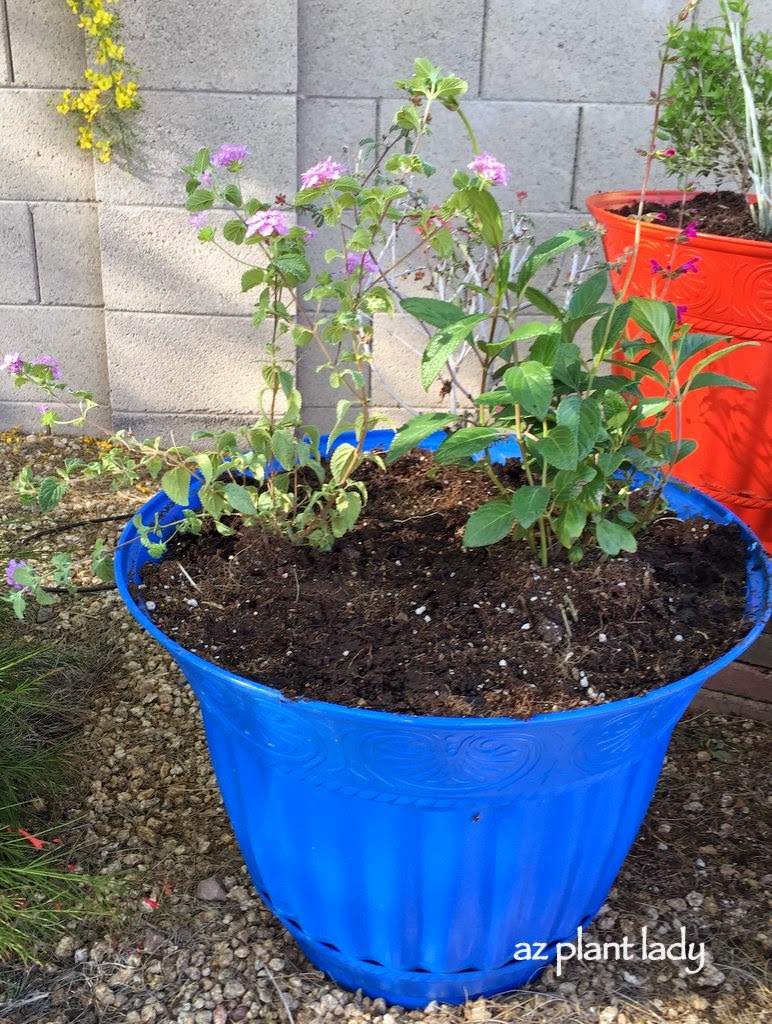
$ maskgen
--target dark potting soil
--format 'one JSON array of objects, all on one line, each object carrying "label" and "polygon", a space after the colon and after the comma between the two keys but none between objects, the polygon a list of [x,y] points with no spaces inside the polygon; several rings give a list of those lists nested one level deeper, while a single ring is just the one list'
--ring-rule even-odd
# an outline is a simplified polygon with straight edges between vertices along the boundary
[{"label": "dark potting soil", "polygon": [[200,537],[180,536],[173,541],[164,560],[145,569],[139,597],[151,604],[153,622],[183,646],[225,668],[282,690],[286,695],[395,712],[438,715],[527,717],[539,712],[604,703],[645,692],[697,670],[727,650],[749,628],[743,623],[745,558],[740,531],[698,519],[682,522],[666,513],[645,533],[635,554],[608,559],[593,551],[576,567],[560,556],[546,569],[536,564],[527,546],[505,540],[489,548],[463,550],[460,539],[469,510],[492,495],[484,475],[435,466],[429,453],[404,457],[386,473],[367,467],[369,501],[357,527],[327,554],[296,546],[256,528],[241,528],[228,539],[209,529]]},{"label": "dark potting soil", "polygon": [[[665,214],[667,219],[655,221],[667,227],[681,228],[694,221],[698,233],[708,233],[731,237],[762,241],[769,241],[768,237],[761,234],[754,223],[744,196],[730,191],[718,191],[711,193],[699,193],[682,205],[680,201],[669,206],[654,202],[645,202],[643,210],[644,215]],[[623,216],[638,216],[638,202],[612,211]]]}]

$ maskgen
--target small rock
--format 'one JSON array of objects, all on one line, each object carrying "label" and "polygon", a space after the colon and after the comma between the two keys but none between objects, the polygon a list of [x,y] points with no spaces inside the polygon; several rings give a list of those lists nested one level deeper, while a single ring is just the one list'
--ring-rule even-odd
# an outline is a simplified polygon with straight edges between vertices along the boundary
[{"label": "small rock", "polygon": [[197,898],[207,901],[228,901],[228,895],[216,875],[202,880],[198,884],[196,891]]},{"label": "small rock", "polygon": [[71,936],[64,936],[58,943],[55,949],[55,954],[59,959],[66,960],[72,958],[77,948],[77,940]]},{"label": "small rock", "polygon": [[600,1012],[598,1018],[598,1024],[615,1024],[618,1016],[618,1008],[611,1006],[605,1006]]},{"label": "small rock", "polygon": [[228,1000],[241,998],[246,991],[246,987],[240,982],[234,979],[228,979],[223,986],[223,997]]}]

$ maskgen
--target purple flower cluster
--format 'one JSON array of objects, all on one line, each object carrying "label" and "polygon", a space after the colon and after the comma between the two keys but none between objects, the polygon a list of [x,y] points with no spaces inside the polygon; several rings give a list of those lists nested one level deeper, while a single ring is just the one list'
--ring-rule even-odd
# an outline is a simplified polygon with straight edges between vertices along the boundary
[{"label": "purple flower cluster", "polygon": [[[19,353],[12,353],[5,356],[0,368],[10,374],[15,374],[24,372],[25,361]],[[62,371],[59,363],[53,356],[45,355],[29,361],[29,364],[33,366],[46,366],[50,369],[53,379],[58,380],[62,378]]]},{"label": "purple flower cluster", "polygon": [[189,217],[187,223],[195,228],[200,230],[207,225],[208,215],[207,211],[202,211]]},{"label": "purple flower cluster", "polygon": [[363,273],[370,274],[378,271],[378,265],[372,258],[369,253],[365,252],[348,252],[345,261],[345,271],[347,275],[352,275],[357,268],[361,268]]},{"label": "purple flower cluster", "polygon": [[53,379],[58,380],[63,376],[59,362],[53,356],[41,356],[33,361],[33,365],[44,365],[50,368]]},{"label": "purple flower cluster", "polygon": [[18,352],[17,353],[7,354],[4,359],[0,368],[10,374],[22,373],[24,369],[24,361]]},{"label": "purple flower cluster", "polygon": [[284,235],[288,234],[290,227],[287,216],[283,211],[275,210],[258,211],[246,221],[247,228],[246,238],[258,234],[266,238],[275,235]]},{"label": "purple flower cluster", "polygon": [[475,157],[476,158],[467,166],[483,180],[491,185],[501,185],[506,186],[509,180],[510,172],[508,168],[489,153],[486,152]]},{"label": "purple flower cluster", "polygon": [[250,152],[247,147],[239,145],[232,145],[224,144],[212,154],[210,160],[212,165],[218,167],[227,168],[235,163],[244,161]]},{"label": "purple flower cluster", "polygon": [[10,588],[17,590],[25,590],[24,585],[19,583],[15,580],[15,574],[18,569],[26,568],[27,564],[24,560],[11,559],[8,564],[5,571],[6,582]]},{"label": "purple flower cluster", "polygon": [[301,188],[319,187],[340,178],[347,171],[345,166],[332,160],[332,156],[328,156],[328,158],[316,164],[303,173],[301,177]]}]

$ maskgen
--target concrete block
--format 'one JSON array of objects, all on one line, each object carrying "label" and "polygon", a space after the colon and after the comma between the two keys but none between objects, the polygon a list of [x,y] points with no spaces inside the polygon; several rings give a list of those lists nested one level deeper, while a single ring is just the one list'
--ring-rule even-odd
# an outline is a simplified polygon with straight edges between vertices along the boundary
[{"label": "concrete block", "polygon": [[366,138],[376,138],[376,100],[335,99],[320,99],[300,97],[298,109],[298,130],[299,174],[328,156],[344,164],[349,170],[353,170],[360,141]]},{"label": "concrete block", "polygon": [[563,0],[542,0],[538,3],[518,4],[515,11],[511,0],[490,0],[487,19],[482,90],[484,96],[536,100],[643,102],[656,84],[658,72],[658,49],[666,34],[667,21],[675,12],[671,0],[649,0],[627,3],[621,11],[618,0],[598,0],[570,11]]},{"label": "concrete block", "polygon": [[[187,223],[188,211],[156,207],[114,206],[102,204],[99,213],[102,254],[102,275],[105,304],[108,309],[127,311],[237,314],[248,315],[254,304],[254,293],[241,294],[240,281],[244,267],[213,245],[199,242],[196,230]],[[261,262],[257,247],[233,247],[234,254],[256,265]],[[227,218],[225,211],[214,211],[210,219],[212,224],[222,224]]]},{"label": "concrete block", "polygon": [[[636,190],[640,188],[644,172],[644,158],[636,152],[636,147],[648,148],[652,119],[652,108],[647,105],[592,105],[583,107],[579,150],[574,187],[576,209],[582,209],[586,197],[597,192],[617,190]],[[666,177],[662,163],[654,161],[649,188],[675,188],[674,179]]]},{"label": "concrete block", "polygon": [[42,90],[1,89],[0,94],[0,162],[3,168],[3,197],[7,199],[23,199],[72,201],[94,199],[93,159],[75,146],[76,131],[72,125],[55,110],[51,102],[58,94]]},{"label": "concrete block", "polygon": [[35,263],[35,248],[32,234],[31,215],[26,203],[1,203],[0,208],[0,264],[3,268],[0,277],[0,302],[12,304],[25,304],[39,301],[38,287]]},{"label": "concrete block", "polygon": [[[16,427],[25,433],[39,433],[41,429],[41,416],[37,402],[8,401],[0,400],[0,431]],[[109,406],[91,410],[88,431],[92,436],[106,436],[114,431]],[[64,425],[56,425],[56,434],[79,436],[84,433],[84,427]],[[59,413],[63,419],[73,415],[64,405],[54,402],[48,402],[49,407]]]},{"label": "concrete block", "polygon": [[[249,317],[189,316],[107,312],[106,317],[107,345],[113,406],[116,414],[155,412],[187,414],[242,414],[245,422],[253,420],[256,414],[258,389],[262,386],[261,368],[265,344],[271,337],[270,325],[264,325],[256,332]],[[290,342],[286,342],[283,358],[291,356]]]},{"label": "concrete block", "polygon": [[[420,378],[421,357],[432,329],[427,334],[415,319],[404,314],[398,314],[393,317],[377,316],[373,348],[374,365],[371,374],[371,392],[373,402],[378,405],[389,406],[398,406],[402,403],[417,409],[429,408],[448,409],[448,399],[440,396],[441,384],[439,380],[432,385],[428,392],[423,388]],[[476,394],[480,383],[479,363],[470,352],[458,369],[458,376],[462,384]]]},{"label": "concrete block", "polygon": [[83,33],[78,27],[78,19],[64,3],[53,3],[49,0],[4,0],[7,10],[15,84],[42,87],[72,87],[82,81],[86,55]]},{"label": "concrete block", "polygon": [[209,446],[205,440],[191,441],[191,434],[197,430],[205,430],[215,432],[228,429],[235,430],[249,422],[249,418],[235,413],[228,415],[198,415],[181,413],[167,414],[159,412],[147,412],[133,413],[117,410],[114,415],[115,430],[124,429],[132,432],[135,438],[142,440],[153,440],[159,436],[164,444],[188,444],[195,449],[204,450]]},{"label": "concrete block", "polygon": [[484,0],[432,0],[418,5],[409,0],[392,0],[388,4],[377,0],[359,0],[354,19],[349,5],[323,0],[304,0],[299,6],[299,71],[300,91],[307,96],[378,96],[391,94],[393,80],[408,78],[412,73],[414,58],[421,56],[469,81],[471,95],[477,95],[482,36]]},{"label": "concrete block", "polygon": [[12,80],[12,68],[7,25],[7,16],[4,8],[0,5],[0,85],[8,85]]},{"label": "concrete block", "polygon": [[[109,405],[109,390],[105,349],[103,312],[97,309],[31,306],[1,306],[0,311],[0,352],[18,352],[28,361],[43,355],[51,355],[60,362],[64,380],[74,388],[91,390],[100,404]],[[23,391],[14,387],[10,376],[0,373],[0,402],[43,401],[30,384]]]},{"label": "concrete block", "polygon": [[142,80],[148,88],[220,90],[231,92],[290,93],[295,91],[297,70],[297,0],[273,0],[269,3],[243,3],[229,10],[216,3],[212,4],[150,0],[123,0],[121,5],[124,26],[123,35],[127,54],[135,65],[143,70]]},{"label": "concrete block", "polygon": [[[753,0],[750,11],[752,30],[772,32],[772,0]],[[717,19],[721,17],[721,11],[720,0],[700,0],[695,13],[695,19],[699,25],[711,24]]]},{"label": "concrete block", "polygon": [[[472,125],[481,151],[489,151],[510,169],[511,175],[507,189],[496,188],[497,200],[506,208],[518,208],[516,192],[527,191],[527,210],[554,211],[567,210],[570,206],[572,173],[578,127],[578,108],[570,104],[488,101],[477,100],[465,103],[465,112]],[[459,116],[443,109],[437,111],[433,121],[434,135],[421,144],[421,154],[438,169],[426,185],[426,191],[433,203],[442,200],[453,190],[452,175],[456,169],[467,169],[475,154]],[[389,126],[400,103],[389,101],[382,104],[382,131]]]},{"label": "concrete block", "polygon": [[135,122],[138,137],[136,174],[114,165],[97,165],[97,189],[99,200],[112,203],[185,205],[185,177],[181,169],[204,145],[215,149],[224,143],[248,145],[252,153],[239,178],[244,195],[271,201],[277,192],[292,193],[296,186],[296,102],[294,96],[240,96],[197,93],[177,93],[144,91],[143,108],[137,115]]},{"label": "concrete block", "polygon": [[41,295],[43,304],[61,305],[100,306],[102,301],[101,267],[97,210],[94,205],[75,203],[46,203],[32,205]]}]

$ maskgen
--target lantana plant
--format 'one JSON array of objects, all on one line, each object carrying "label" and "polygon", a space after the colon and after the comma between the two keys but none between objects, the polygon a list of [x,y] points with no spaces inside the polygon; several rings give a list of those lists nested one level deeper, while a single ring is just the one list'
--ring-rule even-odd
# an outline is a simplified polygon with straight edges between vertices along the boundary
[{"label": "lantana plant", "polygon": [[[18,482],[23,501],[48,512],[77,481],[109,473],[117,486],[134,483],[142,471],[157,480],[181,512],[172,532],[199,532],[208,519],[222,535],[234,532],[237,520],[325,550],[355,526],[368,495],[359,470],[368,459],[384,469],[428,437],[441,431],[436,461],[486,474],[495,497],[471,511],[463,542],[469,546],[524,540],[543,564],[555,557],[578,561],[593,546],[610,555],[635,550],[637,533],[660,511],[662,488],[674,465],[694,448],[680,433],[680,409],[689,392],[717,383],[747,387],[709,371],[715,337],[691,334],[675,306],[655,299],[607,302],[608,273],[592,265],[592,230],[567,230],[536,247],[524,243],[523,220],[509,187],[511,172],[492,152],[482,152],[461,104],[467,83],[419,58],[412,76],[396,84],[408,94],[387,136],[350,167],[324,156],[302,175],[300,191],[269,203],[243,196],[238,175],[251,154],[239,143],[201,149],[185,169],[189,220],[201,244],[219,246],[239,263],[242,291],[255,294],[253,325],[267,331],[257,418],[238,430],[194,433],[191,445],[166,446],[119,431],[94,463],[69,459],[54,477],[40,478],[25,469]],[[419,367],[424,389],[438,389],[442,409],[413,415],[397,432],[387,455],[367,451],[368,432],[386,419],[373,408],[368,378],[379,369],[372,356],[376,317],[399,309],[414,318],[427,336]],[[52,358],[27,359],[13,353],[4,364],[18,386],[37,385],[50,400],[42,422],[84,425],[95,403],[91,394],[69,388]],[[318,428],[304,418],[287,345],[295,351],[317,345],[331,387],[341,392],[336,420],[325,446]],[[431,203],[424,188],[436,170],[423,155],[423,143],[441,117],[459,116],[470,138],[469,163],[452,176],[452,187],[443,202]],[[9,566],[10,600],[20,615],[28,597],[44,594],[42,575],[19,563]],[[496,448],[503,442],[519,451],[524,479],[514,485],[496,469]],[[323,254],[329,268],[313,276],[306,247],[317,230],[332,237]],[[170,537],[136,517],[140,538],[155,557],[163,554]],[[548,284],[563,257],[572,261],[562,294]],[[98,548],[93,569],[104,576],[110,570],[107,554]],[[662,429],[662,420],[675,409],[676,435]],[[658,389],[655,398],[642,392],[644,378]],[[418,294],[404,294],[405,280],[419,285]]]}]

